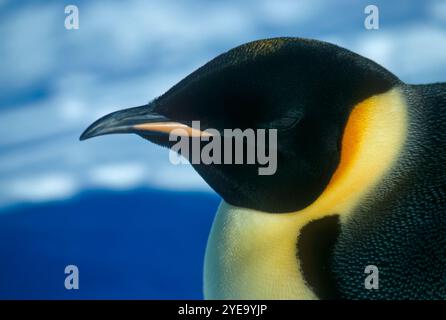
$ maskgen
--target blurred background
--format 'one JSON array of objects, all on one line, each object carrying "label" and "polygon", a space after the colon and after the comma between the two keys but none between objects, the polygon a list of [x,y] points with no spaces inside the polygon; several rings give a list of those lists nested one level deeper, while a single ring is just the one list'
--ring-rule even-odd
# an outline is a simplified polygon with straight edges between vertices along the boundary
[{"label": "blurred background", "polygon": [[[256,39],[281,36],[293,36],[320,39],[343,46],[376,61],[408,83],[446,81],[446,1],[344,1],[300,0],[278,1],[255,0],[239,1],[8,1],[0,1],[0,299],[103,298],[202,299],[202,269],[205,245],[214,214],[220,199],[188,165],[173,166],[168,160],[168,151],[130,135],[108,136],[80,143],[77,138],[87,126],[101,115],[126,107],[141,105],[161,94],[189,73],[215,56],[233,47]],[[378,5],[380,17],[380,30],[364,29],[364,8],[369,4]],[[80,290],[66,290],[64,268],[70,264],[78,266],[80,273]],[[65,5],[76,4],[79,9],[79,30],[68,30],[64,28]]]}]

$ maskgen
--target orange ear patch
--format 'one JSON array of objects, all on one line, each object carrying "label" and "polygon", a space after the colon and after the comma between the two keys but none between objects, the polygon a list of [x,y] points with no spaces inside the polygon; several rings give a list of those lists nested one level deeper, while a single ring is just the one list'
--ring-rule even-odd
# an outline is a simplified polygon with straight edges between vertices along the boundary
[{"label": "orange ear patch", "polygon": [[365,133],[370,127],[370,119],[375,109],[376,99],[370,98],[355,106],[349,117],[342,137],[340,162],[337,169],[333,175],[329,185],[336,184],[339,178],[356,159],[361,149],[361,144],[366,143],[366,141],[364,141]]},{"label": "orange ear patch", "polygon": [[331,210],[348,213],[358,203],[363,195],[369,192],[394,164],[400,153],[406,139],[407,131],[407,110],[404,98],[399,89],[394,89],[389,92],[371,97],[355,106],[348,119],[342,139],[340,162],[328,185],[316,203],[329,205]]}]

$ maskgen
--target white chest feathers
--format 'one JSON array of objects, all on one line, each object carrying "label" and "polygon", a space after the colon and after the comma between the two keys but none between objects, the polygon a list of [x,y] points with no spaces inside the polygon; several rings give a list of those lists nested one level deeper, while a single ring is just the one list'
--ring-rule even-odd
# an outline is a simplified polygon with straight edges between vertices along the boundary
[{"label": "white chest feathers", "polygon": [[206,299],[315,299],[316,297],[306,284],[300,272],[299,263],[297,259],[297,242],[299,230],[304,221],[294,214],[271,214],[235,207],[222,201],[213,224],[206,251],[204,277],[204,295]]}]

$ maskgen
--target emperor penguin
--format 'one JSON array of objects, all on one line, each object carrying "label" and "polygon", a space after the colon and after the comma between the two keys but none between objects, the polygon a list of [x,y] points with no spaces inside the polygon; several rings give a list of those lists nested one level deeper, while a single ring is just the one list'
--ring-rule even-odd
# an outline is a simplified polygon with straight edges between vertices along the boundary
[{"label": "emperor penguin", "polygon": [[208,299],[446,299],[446,83],[418,85],[407,84],[377,63],[341,47],[320,41],[298,38],[274,38],[247,43],[223,53],[190,74],[166,92],[146,105],[122,110],[102,117],[85,130],[80,139],[115,133],[134,133],[154,143],[171,148],[173,144],[168,135],[176,128],[186,128],[187,139],[194,139],[193,121],[200,121],[199,134],[212,127],[224,135],[224,129],[277,129],[277,168],[273,175],[258,175],[259,164],[192,164],[196,171],[223,198],[212,226],[205,255],[204,272],[204,297]]}]

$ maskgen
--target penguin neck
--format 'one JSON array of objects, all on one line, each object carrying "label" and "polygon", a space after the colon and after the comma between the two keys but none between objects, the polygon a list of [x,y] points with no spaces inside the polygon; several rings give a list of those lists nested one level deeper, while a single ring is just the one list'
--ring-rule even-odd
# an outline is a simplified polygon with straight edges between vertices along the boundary
[{"label": "penguin neck", "polygon": [[340,162],[328,185],[316,201],[304,209],[294,212],[282,214],[274,214],[238,207],[222,202],[217,212],[210,234],[206,251],[204,277],[204,296],[209,299],[314,299],[318,298],[306,280],[302,271],[297,244],[302,228],[310,222],[328,216],[339,215],[341,226],[346,223],[356,207],[361,206],[361,200],[370,193],[396,161],[405,141],[407,128],[406,104],[399,88],[395,88],[386,93],[374,96],[362,102],[353,108],[344,130]]},{"label": "penguin neck", "polygon": [[205,259],[204,284],[204,295],[206,299],[286,299],[305,298],[312,299],[316,298],[308,287],[297,284],[304,283],[296,261],[296,240],[299,227],[296,225],[295,216],[288,214],[272,214],[233,206],[222,201],[216,215],[208,242]]}]

